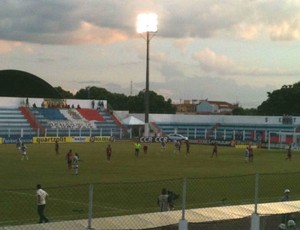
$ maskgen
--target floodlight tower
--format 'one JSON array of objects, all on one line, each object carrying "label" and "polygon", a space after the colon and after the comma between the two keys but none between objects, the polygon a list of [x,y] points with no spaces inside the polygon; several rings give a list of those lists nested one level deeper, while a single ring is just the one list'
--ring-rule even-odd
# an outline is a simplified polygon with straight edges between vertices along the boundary
[{"label": "floodlight tower", "polygon": [[157,15],[153,13],[146,13],[142,14],[139,14],[137,18],[137,32],[143,36],[143,37],[146,41],[146,77],[145,98],[145,121],[144,136],[149,136],[149,60],[150,62],[149,53],[150,41],[151,39],[157,31]]}]

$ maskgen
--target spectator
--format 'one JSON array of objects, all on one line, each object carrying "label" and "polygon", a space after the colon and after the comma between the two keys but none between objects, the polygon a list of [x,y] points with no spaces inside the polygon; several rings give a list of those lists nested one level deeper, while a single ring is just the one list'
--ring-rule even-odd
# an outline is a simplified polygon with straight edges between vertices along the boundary
[{"label": "spectator", "polygon": [[286,224],[282,223],[280,223],[278,227],[278,229],[282,230],[286,230]]},{"label": "spectator", "polygon": [[289,198],[290,190],[289,189],[285,189],[284,192],[284,194],[281,200],[282,201],[290,201],[290,196]]},{"label": "spectator", "polygon": [[170,210],[174,210],[175,208],[175,199],[176,201],[179,197],[179,195],[172,191],[168,190],[167,192],[168,196],[168,201]]},{"label": "spectator", "polygon": [[287,225],[287,229],[290,230],[296,230],[296,224],[294,220],[290,219],[289,221],[288,219]]},{"label": "spectator", "polygon": [[[284,192],[284,194],[281,199],[282,202],[290,201],[290,191],[289,189],[285,189]],[[291,215],[288,213],[284,214],[283,214],[281,218],[281,223],[287,224],[288,220],[292,219],[291,218]]]},{"label": "spectator", "polygon": [[170,210],[168,195],[167,190],[164,188],[163,188],[160,195],[158,197],[157,203],[159,206],[161,212],[169,211]]}]

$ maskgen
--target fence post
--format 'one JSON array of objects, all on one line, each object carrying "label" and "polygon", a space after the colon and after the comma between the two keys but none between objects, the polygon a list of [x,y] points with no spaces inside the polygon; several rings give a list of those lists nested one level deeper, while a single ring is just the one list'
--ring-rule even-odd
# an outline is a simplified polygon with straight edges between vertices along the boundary
[{"label": "fence post", "polygon": [[182,230],[188,230],[188,223],[186,219],[185,221],[185,217],[186,201],[186,176],[183,180],[183,184],[182,197],[182,217],[179,222],[179,228],[177,229]]},{"label": "fence post", "polygon": [[94,229],[92,227],[92,214],[93,198],[93,186],[91,183],[89,186],[89,204],[88,219],[88,225],[87,229],[90,230]]},{"label": "fence post", "polygon": [[257,208],[259,196],[258,194],[259,190],[259,175],[257,172],[255,182],[255,203],[254,212],[251,216],[251,230],[259,230],[260,228],[260,219],[259,215],[257,211]]}]

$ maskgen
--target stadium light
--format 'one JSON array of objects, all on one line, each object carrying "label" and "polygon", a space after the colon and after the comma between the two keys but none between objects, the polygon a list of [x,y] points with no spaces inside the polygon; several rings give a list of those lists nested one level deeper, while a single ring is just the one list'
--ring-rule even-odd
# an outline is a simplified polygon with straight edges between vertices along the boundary
[{"label": "stadium light", "polygon": [[[149,53],[150,41],[153,36],[157,31],[157,26],[158,22],[157,19],[157,15],[153,13],[147,13],[142,14],[139,14],[137,18],[137,32],[142,35],[143,37],[146,41],[146,77],[145,98],[145,121],[144,136],[149,136],[149,61],[150,61],[149,57]],[[147,36],[143,36],[144,34]]]}]

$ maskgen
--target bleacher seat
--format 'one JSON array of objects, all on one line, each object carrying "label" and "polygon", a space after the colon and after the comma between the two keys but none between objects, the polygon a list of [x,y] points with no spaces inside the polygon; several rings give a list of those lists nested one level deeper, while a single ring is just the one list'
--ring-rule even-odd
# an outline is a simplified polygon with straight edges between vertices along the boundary
[{"label": "bleacher seat", "polygon": [[77,109],[77,110],[82,116],[83,117],[87,120],[90,121],[95,121],[104,122],[105,120],[99,113],[97,110],[93,109]]},{"label": "bleacher seat", "polygon": [[59,109],[55,108],[46,108],[48,109],[42,108],[35,108],[31,110],[35,111],[34,110],[38,111],[38,113],[42,115],[45,119],[54,120],[67,120],[65,116],[61,113]]},{"label": "bleacher seat", "polygon": [[36,133],[30,125],[22,113],[18,108],[0,108],[0,136],[4,138],[11,138],[15,136],[20,137],[21,135],[26,136],[34,136],[37,134]]},{"label": "bleacher seat", "polygon": [[[41,125],[46,129],[46,134],[49,136],[56,136],[58,131],[60,136],[110,136],[120,132],[118,127],[107,112],[103,111],[99,112],[93,109],[51,109],[59,112],[47,112],[48,109],[44,108],[40,108],[38,109],[32,109],[32,112]],[[63,116],[63,119],[58,119],[57,120],[58,116]]]}]

